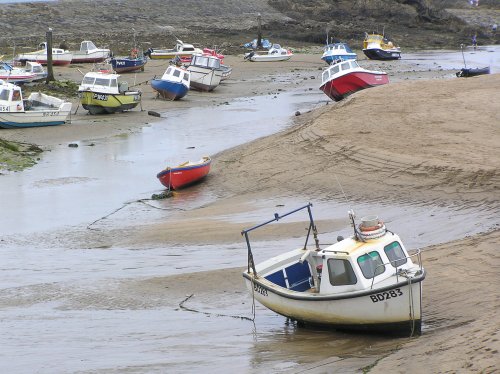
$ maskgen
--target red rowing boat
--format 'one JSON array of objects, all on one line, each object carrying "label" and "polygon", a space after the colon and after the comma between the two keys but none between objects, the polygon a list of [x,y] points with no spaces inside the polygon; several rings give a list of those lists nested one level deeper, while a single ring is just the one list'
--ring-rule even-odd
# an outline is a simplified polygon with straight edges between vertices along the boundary
[{"label": "red rowing boat", "polygon": [[353,93],[363,89],[389,83],[389,80],[386,72],[372,71],[361,68],[355,59],[333,63],[323,72],[322,79],[322,84],[320,88],[325,94],[333,100],[338,101]]},{"label": "red rowing boat", "polygon": [[176,190],[199,181],[205,177],[209,173],[211,164],[211,158],[205,155],[202,159],[196,162],[187,161],[175,167],[168,167],[156,175],[157,177],[163,185],[169,189]]}]

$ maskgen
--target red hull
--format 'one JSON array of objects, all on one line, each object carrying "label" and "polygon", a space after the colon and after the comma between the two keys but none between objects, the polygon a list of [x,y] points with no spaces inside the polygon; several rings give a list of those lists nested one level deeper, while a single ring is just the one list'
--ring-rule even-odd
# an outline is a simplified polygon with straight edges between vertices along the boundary
[{"label": "red hull", "polygon": [[323,92],[333,100],[338,101],[351,94],[360,90],[375,86],[381,85],[389,83],[389,80],[387,74],[378,72],[375,73],[367,71],[360,72],[356,71],[330,80],[320,87]]},{"label": "red hull", "polygon": [[[52,63],[53,66],[65,66],[71,64],[71,59],[70,61],[66,60],[53,60]],[[35,61],[43,65],[47,65],[47,60],[38,59]]]},{"label": "red hull", "polygon": [[181,165],[173,168],[168,168],[157,174],[157,177],[164,186],[170,189],[176,190],[194,183],[197,182],[203,178],[209,173],[211,164],[211,159],[207,157],[204,161],[199,163],[185,166]]}]

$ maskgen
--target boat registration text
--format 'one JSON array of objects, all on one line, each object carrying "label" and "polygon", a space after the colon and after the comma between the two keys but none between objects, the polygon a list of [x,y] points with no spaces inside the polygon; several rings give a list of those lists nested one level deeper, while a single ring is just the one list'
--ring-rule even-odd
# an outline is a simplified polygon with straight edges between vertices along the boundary
[{"label": "boat registration text", "polygon": [[106,101],[108,100],[108,96],[109,95],[105,94],[94,93],[93,95],[93,99],[97,100]]},{"label": "boat registration text", "polygon": [[373,303],[375,303],[381,301],[388,300],[403,295],[403,293],[398,287],[397,289],[386,291],[372,295],[370,295],[370,297]]}]

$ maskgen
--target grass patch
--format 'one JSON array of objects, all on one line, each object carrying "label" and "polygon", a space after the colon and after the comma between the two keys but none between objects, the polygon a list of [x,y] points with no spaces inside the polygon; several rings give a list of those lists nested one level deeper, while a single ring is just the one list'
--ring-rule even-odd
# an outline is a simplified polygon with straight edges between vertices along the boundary
[{"label": "grass patch", "polygon": [[21,171],[36,164],[39,159],[39,154],[44,151],[39,147],[33,144],[14,142],[0,139],[0,171]]}]

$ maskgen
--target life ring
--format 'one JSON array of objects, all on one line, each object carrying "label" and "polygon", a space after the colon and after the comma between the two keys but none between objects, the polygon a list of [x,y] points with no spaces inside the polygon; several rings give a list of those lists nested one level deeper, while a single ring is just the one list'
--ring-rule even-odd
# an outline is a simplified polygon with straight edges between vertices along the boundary
[{"label": "life ring", "polygon": [[377,225],[373,226],[367,226],[365,227],[360,225],[359,227],[360,231],[364,232],[367,231],[373,231],[381,229],[384,225],[385,224],[381,221],[379,221]]}]

